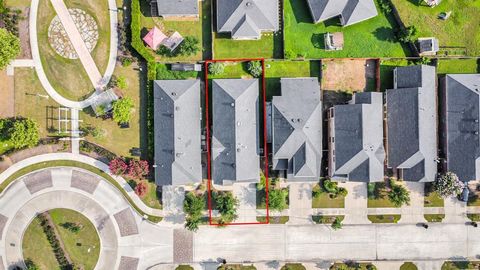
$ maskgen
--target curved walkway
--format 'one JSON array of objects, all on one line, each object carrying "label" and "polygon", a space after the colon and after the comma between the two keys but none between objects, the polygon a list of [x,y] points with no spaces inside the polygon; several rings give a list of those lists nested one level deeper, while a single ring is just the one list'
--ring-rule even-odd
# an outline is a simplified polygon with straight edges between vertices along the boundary
[{"label": "curved walkway", "polygon": [[154,264],[161,263],[173,263],[173,229],[168,227],[154,225],[144,220],[130,208],[128,203],[120,192],[98,176],[85,170],[61,167],[45,169],[31,173],[14,182],[0,197],[0,263],[0,269],[10,269],[15,265],[23,266],[22,245],[23,235],[30,222],[38,213],[55,208],[66,208],[80,212],[92,222],[99,233],[101,244],[100,258],[95,269],[144,269]]},{"label": "curved walkway", "polygon": [[[38,77],[42,85],[47,92],[56,102],[65,107],[80,109],[90,106],[98,94],[98,90],[84,101],[73,101],[65,98],[58,93],[49,82],[42,65],[38,43],[37,30],[37,17],[39,0],[32,0],[31,3],[29,19],[30,31],[30,41],[32,56],[34,62]],[[117,54],[118,41],[117,26],[117,9],[115,0],[108,0],[109,5],[110,25],[110,49],[108,66],[102,79],[102,84],[106,84],[110,79],[113,73],[115,66]]]},{"label": "curved walkway", "polygon": [[19,170],[28,166],[42,162],[64,160],[76,161],[93,166],[103,171],[108,174],[120,184],[138,208],[144,212],[150,215],[157,216],[163,216],[163,210],[149,207],[143,203],[143,201],[136,195],[134,191],[126,181],[125,179],[119,176],[112,175],[109,170],[108,165],[102,162],[87,156],[69,153],[52,153],[40,155],[25,159],[19,162],[14,164],[2,173],[0,175],[0,183],[2,183],[9,177]]}]

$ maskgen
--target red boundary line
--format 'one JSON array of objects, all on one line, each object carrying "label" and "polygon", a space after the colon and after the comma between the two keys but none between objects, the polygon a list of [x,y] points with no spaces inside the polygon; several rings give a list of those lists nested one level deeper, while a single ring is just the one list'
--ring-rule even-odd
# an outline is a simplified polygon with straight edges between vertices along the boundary
[{"label": "red boundary line", "polygon": [[[206,60],[204,64],[205,82],[205,95],[206,127],[207,164],[208,202],[209,225],[215,226],[236,225],[246,225],[269,224],[269,209],[268,204],[269,196],[268,183],[269,185],[268,164],[267,132],[266,123],[267,118],[266,105],[266,91],[265,68],[265,58],[246,58],[244,59],[228,59],[210,60]],[[211,163],[210,140],[211,140],[210,133],[209,104],[209,92],[208,69],[208,64],[218,62],[245,62],[247,61],[261,61],[262,65],[262,71],[263,115],[264,147],[265,169],[266,185],[265,189],[266,193],[266,221],[262,222],[229,223],[223,224],[213,223],[212,220],[211,180]]]}]

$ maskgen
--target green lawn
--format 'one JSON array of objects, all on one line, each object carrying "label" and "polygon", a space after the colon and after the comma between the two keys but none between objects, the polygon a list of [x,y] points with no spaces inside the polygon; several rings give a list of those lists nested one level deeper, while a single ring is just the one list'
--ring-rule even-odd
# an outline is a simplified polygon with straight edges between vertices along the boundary
[{"label": "green lawn", "polygon": [[407,66],[409,65],[409,62],[405,59],[384,59],[386,60],[381,60],[380,65],[380,73],[381,87],[381,91],[384,91],[388,89],[393,89],[393,71],[396,67]]},{"label": "green lawn", "polygon": [[280,78],[312,77],[321,77],[320,62],[314,60],[310,61],[290,61],[286,60],[284,61],[266,61],[265,66],[266,92],[267,100],[271,100],[272,96],[279,95],[281,94]]},{"label": "green lawn", "polygon": [[441,221],[445,218],[445,214],[424,214],[424,218],[429,222],[433,222],[437,223],[438,222],[443,222]]},{"label": "green lawn", "polygon": [[224,73],[218,75],[214,75],[210,74],[208,76],[209,79],[237,78],[254,78],[248,73],[247,66],[248,62],[224,62]]},{"label": "green lawn", "polygon": [[[85,217],[78,212],[66,209],[54,209],[49,211],[53,222],[63,241],[66,251],[70,256],[70,257],[75,264],[86,270],[93,269],[95,266],[99,257],[100,247],[100,240],[94,225]],[[63,227],[66,222],[75,223],[82,227],[78,233],[74,233]]]},{"label": "green lawn", "polygon": [[[394,31],[395,26],[392,15],[387,17],[377,8],[380,11],[378,16],[369,20],[353,25],[346,27],[341,27],[338,18],[331,19],[314,25],[306,1],[302,0],[286,0],[284,4],[285,31],[285,55],[289,58],[293,57],[318,58],[345,57],[405,57],[411,53],[399,43],[395,42]],[[345,42],[344,49],[340,51],[328,52],[324,50],[324,39],[323,35],[327,32],[343,32]]]},{"label": "green lawn", "polygon": [[368,219],[373,223],[396,223],[400,220],[401,216],[402,215],[368,215]]},{"label": "green lawn", "polygon": [[467,214],[467,216],[471,221],[480,222],[480,214]]},{"label": "green lawn", "polygon": [[315,216],[312,216],[312,220],[317,224],[331,224],[334,222],[337,217],[342,221],[343,221],[344,217],[343,215],[332,215],[328,216],[324,215],[319,215]]},{"label": "green lawn", "polygon": [[174,269],[176,270],[194,270],[194,268],[189,265],[179,265],[179,266]]},{"label": "green lawn", "polygon": [[[480,55],[480,15],[480,2],[467,0],[444,0],[437,6],[433,8],[429,7],[423,3],[419,5],[418,1],[398,0],[392,0],[399,13],[402,20],[406,26],[415,25],[418,31],[417,37],[435,37],[439,39],[440,47],[446,46],[451,47],[465,47],[467,50],[467,55],[474,56]],[[445,21],[437,18],[440,13],[452,11],[450,18]]]},{"label": "green lawn", "polygon": [[228,264],[217,267],[217,270],[256,270],[256,267],[252,266],[254,265],[250,265],[232,264]]},{"label": "green lawn", "polygon": [[213,45],[214,47],[214,59],[255,58],[264,58],[268,59],[275,58],[283,58],[281,43],[281,34],[269,32],[267,33],[263,33],[261,39],[257,40],[237,40],[231,39],[230,34],[222,34],[214,33]]},{"label": "green lawn", "polygon": [[300,263],[288,263],[284,265],[280,270],[306,270],[305,266],[304,266]]},{"label": "green lawn", "polygon": [[480,61],[477,59],[438,59],[437,74],[457,74],[480,73]]},{"label": "green lawn", "polygon": [[416,265],[414,263],[410,262],[406,262],[401,265],[400,270],[416,270],[418,269]]},{"label": "green lawn", "polygon": [[[318,197],[316,197],[312,196],[312,208],[344,208],[345,202],[345,197],[341,196],[340,195],[334,198],[329,195],[331,194],[327,193],[323,188],[322,191]],[[313,190],[321,189],[320,185],[316,184],[313,188]]]},{"label": "green lawn", "polygon": [[[289,216],[269,216],[269,224],[284,224],[288,222],[289,220]],[[266,222],[266,217],[264,216],[257,216],[256,219],[259,222]]]},{"label": "green lawn", "polygon": [[59,270],[60,268],[53,251],[41,226],[39,218],[34,218],[33,220],[27,228],[23,236],[22,244],[23,256],[25,260],[31,260],[40,269]]},{"label": "green lawn", "polygon": [[330,268],[330,270],[362,270],[375,269],[377,268],[372,268],[371,269],[372,265],[371,263],[353,263],[352,261],[352,264],[338,263],[334,263]]},{"label": "green lawn", "polygon": [[467,206],[480,206],[480,197],[478,192],[471,192],[471,196],[470,194],[467,204]]},{"label": "green lawn", "polygon": [[452,270],[475,269],[479,269],[480,267],[480,261],[446,261],[442,266],[441,270]]},{"label": "green lawn", "polygon": [[374,190],[373,192],[369,189],[368,193],[368,198],[367,205],[368,203],[368,208],[392,208],[397,207],[392,204],[388,198],[388,189],[387,191],[385,182],[381,182],[377,183],[369,183],[369,186],[374,186]]},{"label": "green lawn", "polygon": [[157,63],[156,66],[156,79],[159,80],[177,80],[190,79],[194,79],[199,77],[201,73],[194,71],[172,71],[171,68],[170,64]]},{"label": "green lawn", "polygon": [[444,207],[444,200],[437,192],[433,190],[433,185],[428,183],[425,186],[425,190],[424,207]]}]

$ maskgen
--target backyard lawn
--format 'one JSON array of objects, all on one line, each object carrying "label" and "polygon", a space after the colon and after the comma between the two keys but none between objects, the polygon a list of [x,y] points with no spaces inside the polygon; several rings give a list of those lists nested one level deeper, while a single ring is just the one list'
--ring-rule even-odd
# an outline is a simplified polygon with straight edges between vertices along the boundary
[{"label": "backyard lawn", "polygon": [[[314,25],[306,1],[302,0],[286,0],[284,4],[285,31],[285,56],[288,58],[295,58],[299,57],[312,58],[349,57],[404,57],[411,53],[399,43],[394,41],[395,39],[394,33],[396,26],[391,15],[387,17],[377,8],[380,11],[378,16],[369,20],[353,25],[346,27],[340,27],[338,18],[331,19]],[[345,41],[344,49],[340,51],[328,52],[324,50],[324,39],[323,35],[327,32],[343,32]]]},{"label": "backyard lawn", "polygon": [[270,32],[262,34],[261,40],[235,40],[231,39],[229,34],[219,34],[215,32],[214,35],[213,45],[214,49],[214,58],[217,59],[251,58],[264,58],[268,59],[275,58],[282,58],[281,34],[274,33]]},{"label": "backyard lawn", "polygon": [[[467,55],[474,56],[480,55],[480,2],[468,0],[444,0],[437,6],[433,8],[429,7],[425,3],[417,1],[399,0],[392,0],[399,13],[403,23],[407,26],[415,25],[418,31],[417,37],[435,37],[439,39],[440,47],[462,47],[462,50],[466,49]],[[450,18],[445,21],[438,19],[438,15],[442,12],[451,12]]]},{"label": "backyard lawn", "polygon": [[455,74],[462,73],[466,74],[471,73],[480,73],[480,60],[476,59],[438,59],[437,74]]}]

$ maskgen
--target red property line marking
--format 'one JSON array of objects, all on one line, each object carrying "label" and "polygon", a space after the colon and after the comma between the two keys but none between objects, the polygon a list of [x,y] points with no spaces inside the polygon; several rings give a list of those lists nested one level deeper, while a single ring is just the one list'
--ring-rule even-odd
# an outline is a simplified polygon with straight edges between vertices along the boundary
[{"label": "red property line marking", "polygon": [[[246,225],[269,224],[269,189],[268,187],[269,183],[268,166],[269,164],[268,159],[267,136],[266,119],[267,121],[266,102],[266,91],[265,68],[265,62],[264,58],[246,58],[244,59],[228,59],[210,60],[206,60],[204,64],[205,80],[205,95],[206,127],[206,136],[207,158],[207,170],[208,202],[209,225],[215,226],[236,225]],[[232,223],[220,224],[212,222],[212,194],[211,196],[212,189],[211,169],[210,134],[209,99],[208,63],[223,62],[245,62],[248,61],[261,61],[262,65],[262,77],[263,111],[263,125],[264,147],[265,168],[266,188],[265,186],[266,196],[266,222],[258,222]]]}]

